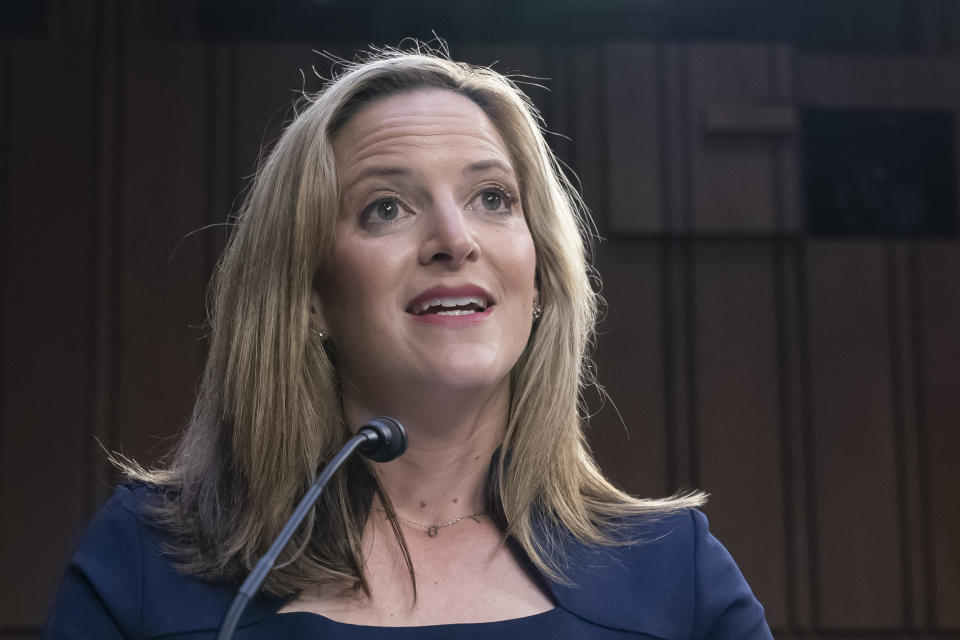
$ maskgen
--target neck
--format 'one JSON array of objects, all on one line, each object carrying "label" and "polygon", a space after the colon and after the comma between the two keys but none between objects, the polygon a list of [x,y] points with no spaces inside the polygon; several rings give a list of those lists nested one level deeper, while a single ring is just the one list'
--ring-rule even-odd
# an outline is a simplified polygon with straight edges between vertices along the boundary
[{"label": "neck", "polygon": [[[494,452],[501,443],[509,411],[509,387],[506,381],[500,388],[482,393],[466,394],[455,403],[451,402],[456,394],[447,395],[435,389],[431,393],[432,401],[421,403],[413,402],[407,394],[401,402],[377,402],[375,410],[349,396],[344,396],[344,407],[348,418],[355,426],[376,415],[389,415],[401,421],[410,436],[407,452],[399,458],[388,463],[374,463],[375,470],[396,511],[400,516],[420,522],[434,523],[485,510],[485,505],[490,463]],[[436,397],[443,397],[445,402],[437,402]]]}]

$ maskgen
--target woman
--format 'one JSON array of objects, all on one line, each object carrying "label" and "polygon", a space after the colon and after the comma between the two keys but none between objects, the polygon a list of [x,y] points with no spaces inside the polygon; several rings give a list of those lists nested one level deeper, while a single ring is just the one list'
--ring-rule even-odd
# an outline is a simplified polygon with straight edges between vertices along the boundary
[{"label": "woman", "polygon": [[383,465],[355,458],[337,474],[245,615],[235,637],[558,637],[769,638],[762,611],[727,552],[707,533],[700,494],[653,501],[625,496],[603,477],[586,448],[577,405],[597,306],[585,259],[587,217],[542,136],[535,111],[515,85],[491,70],[459,64],[432,54],[385,52],[352,67],[325,88],[289,126],[259,172],[214,279],[210,355],[192,422],[169,467],[151,472],[130,465],[131,483],[121,487],[89,530],[68,570],[48,626],[47,637],[211,637],[243,577],[269,545],[320,467],[373,415],[391,415],[407,427],[410,445],[405,456]]}]

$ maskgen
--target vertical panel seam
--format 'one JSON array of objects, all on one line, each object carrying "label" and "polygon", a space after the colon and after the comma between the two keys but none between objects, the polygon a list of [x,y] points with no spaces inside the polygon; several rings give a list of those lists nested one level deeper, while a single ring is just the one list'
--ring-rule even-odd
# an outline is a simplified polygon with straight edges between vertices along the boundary
[{"label": "vertical panel seam", "polygon": [[922,305],[922,281],[920,277],[920,253],[916,244],[912,244],[909,252],[910,306],[912,314],[914,384],[917,439],[917,467],[919,475],[918,483],[920,487],[920,513],[923,556],[923,572],[926,594],[926,601],[924,626],[928,631],[935,628],[937,619],[936,604],[936,587],[933,545],[932,511],[930,501],[932,485],[929,467],[928,432],[926,417],[926,395],[923,323],[924,317]]},{"label": "vertical panel seam", "polygon": [[205,203],[203,239],[204,257],[204,264],[208,273],[212,273],[212,264],[216,234],[215,219],[215,211],[217,204],[216,189],[217,147],[216,113],[218,88],[216,84],[218,55],[216,50],[217,44],[208,40],[203,42],[206,76],[205,80],[206,92],[205,98],[206,134],[206,148],[204,154],[204,169],[206,189],[204,196]]},{"label": "vertical panel seam", "polygon": [[[773,201],[774,229],[775,234],[783,234],[785,229],[784,196],[785,190],[783,182],[785,143],[783,137],[775,137],[772,142],[772,160],[771,165],[772,177],[771,181]],[[778,45],[771,44],[766,47],[768,53],[766,62],[769,69],[769,85],[768,89],[771,100],[782,100],[779,89],[780,81],[779,77],[780,71]]]},{"label": "vertical panel seam", "polygon": [[227,186],[229,190],[227,199],[229,203],[227,211],[221,213],[226,224],[223,235],[224,241],[228,240],[232,230],[230,222],[236,205],[236,199],[241,189],[241,184],[237,183],[238,171],[238,157],[237,148],[239,113],[239,47],[232,42],[227,45],[228,57],[228,93],[229,97],[227,141]]},{"label": "vertical panel seam", "polygon": [[[772,141],[771,183],[772,187],[774,227],[773,252],[773,285],[775,293],[776,351],[777,356],[778,396],[777,401],[779,412],[781,493],[783,502],[783,551],[785,576],[779,576],[785,588],[786,610],[786,627],[793,632],[797,626],[797,600],[794,576],[796,572],[796,552],[793,479],[792,443],[790,435],[789,374],[787,341],[784,258],[785,206],[784,198],[785,190],[783,183],[785,143],[779,136]],[[771,100],[782,99],[778,45],[767,44],[766,64],[768,68],[768,94]]]},{"label": "vertical panel seam", "polygon": [[807,274],[808,266],[807,253],[808,241],[804,238],[798,243],[796,280],[798,306],[797,323],[800,346],[799,354],[800,358],[801,418],[799,422],[802,433],[805,489],[806,497],[808,549],[809,563],[809,595],[811,614],[811,627],[815,630],[821,628],[819,582],[819,548],[817,532],[818,521],[816,507],[816,496],[814,485],[815,453],[813,442],[813,430],[811,383],[811,372],[809,330],[809,302],[807,292]]},{"label": "vertical panel seam", "polygon": [[696,294],[696,279],[694,271],[694,238],[688,235],[683,244],[683,288],[685,308],[684,327],[686,347],[685,359],[687,372],[687,396],[688,414],[687,419],[689,456],[690,482],[693,488],[700,488],[701,476],[700,470],[699,421],[697,409],[698,378],[696,368],[697,343],[696,336]]},{"label": "vertical panel seam", "polygon": [[912,626],[913,619],[912,604],[912,587],[910,579],[910,538],[907,517],[907,488],[906,481],[903,386],[904,382],[900,353],[901,343],[901,325],[898,314],[900,297],[897,276],[898,261],[896,257],[896,248],[891,239],[884,243],[886,291],[888,324],[887,332],[891,390],[890,397],[892,419],[896,481],[897,519],[899,551],[900,590],[902,625],[908,628]]},{"label": "vertical panel seam", "polygon": [[[94,43],[93,82],[95,94],[95,106],[92,117],[93,145],[91,151],[94,156],[92,164],[91,213],[89,223],[90,241],[89,280],[91,289],[88,376],[88,439],[96,440],[99,394],[98,395],[100,361],[99,342],[99,311],[103,293],[99,288],[100,227],[100,219],[102,208],[102,191],[100,187],[103,176],[103,153],[102,149],[103,129],[102,123],[105,86],[104,67],[107,57],[105,41],[106,37],[104,21],[106,10],[103,2],[96,2],[94,9]],[[100,476],[97,472],[97,448],[94,442],[84,442],[85,469],[90,471],[94,480]],[[94,511],[96,488],[94,483],[87,481],[82,488],[84,500],[84,512],[88,518]]]},{"label": "vertical panel seam", "polygon": [[[11,49],[6,42],[0,42],[0,102],[0,164],[0,247],[3,247],[2,256],[9,256],[7,248],[9,234],[8,221],[10,204],[9,197],[9,156],[11,147],[9,137],[11,129],[10,125],[11,85],[10,63]],[[4,311],[0,313],[0,363],[6,363],[5,344],[6,329],[7,259],[0,259],[0,300]],[[0,366],[0,436],[9,428],[4,419],[6,406],[6,385],[5,366]],[[0,461],[3,459],[5,438],[0,437]],[[2,511],[5,492],[0,486],[0,514]],[[3,542],[0,538],[0,548],[3,548]]]},{"label": "vertical panel seam", "polygon": [[610,56],[609,45],[600,45],[598,58],[603,70],[598,75],[597,95],[599,103],[597,107],[604,125],[601,133],[598,137],[600,141],[600,156],[602,165],[601,178],[603,212],[602,217],[607,229],[613,228],[612,194],[612,182],[610,166],[610,155],[611,151],[609,123],[611,119],[607,109],[609,105]]},{"label": "vertical panel seam", "polygon": [[671,185],[672,183],[672,171],[669,163],[670,129],[668,118],[668,89],[666,76],[665,45],[657,42],[654,47],[655,82],[657,93],[657,117],[660,125],[659,130],[660,134],[658,140],[659,145],[660,173],[660,201],[661,233],[670,229],[669,222],[672,212],[673,202]]},{"label": "vertical panel seam", "polygon": [[[774,237],[773,244],[773,285],[775,293],[776,350],[777,360],[779,425],[781,462],[780,467],[783,527],[784,537],[782,546],[786,575],[779,577],[785,588],[786,608],[786,627],[793,632],[797,626],[797,601],[795,581],[796,567],[796,556],[795,521],[793,509],[795,497],[793,489],[794,468],[792,458],[791,424],[789,400],[790,390],[787,341],[784,258],[785,206],[785,189],[783,184],[785,144],[782,138],[775,138],[772,143],[771,181],[773,192]],[[778,45],[769,44],[767,48],[766,62],[769,69],[769,97],[774,100],[782,99]]]},{"label": "vertical panel seam", "polygon": [[661,342],[663,370],[663,390],[666,458],[667,462],[666,469],[669,489],[672,493],[678,489],[677,449],[676,424],[676,410],[674,402],[675,383],[674,378],[675,367],[673,341],[673,304],[672,287],[674,243],[669,236],[660,236],[658,243],[660,247],[661,299],[662,338]]},{"label": "vertical panel seam", "polygon": [[116,46],[117,63],[113,68],[115,75],[114,116],[116,120],[116,134],[113,138],[114,145],[113,160],[114,164],[113,191],[110,213],[113,217],[112,236],[113,247],[111,252],[112,262],[110,285],[112,292],[111,301],[112,329],[110,343],[108,349],[110,361],[107,385],[111,390],[108,423],[106,431],[109,435],[111,450],[119,448],[120,429],[119,418],[120,396],[118,384],[120,373],[121,352],[123,344],[121,316],[123,307],[123,295],[121,275],[123,264],[123,220],[122,209],[124,182],[123,157],[125,138],[124,122],[126,103],[124,99],[127,62],[129,26],[125,2],[116,2],[117,41]]},{"label": "vertical panel seam", "polygon": [[796,553],[795,526],[793,507],[795,497],[792,484],[794,476],[792,453],[790,403],[789,358],[786,316],[787,311],[786,296],[784,241],[783,236],[777,236],[774,241],[774,280],[776,325],[777,329],[778,399],[781,441],[781,466],[784,530],[784,550],[786,575],[781,577],[785,580],[787,615],[787,628],[793,632],[797,626],[797,601],[795,583],[796,566],[795,557]]},{"label": "vertical panel seam", "polygon": [[679,70],[678,93],[678,99],[681,104],[681,130],[688,133],[683,139],[685,143],[680,145],[679,151],[682,155],[681,164],[687,188],[682,191],[684,200],[681,207],[682,232],[689,233],[694,233],[693,222],[697,186],[692,165],[693,147],[697,139],[696,132],[692,127],[692,107],[689,86],[689,72],[688,45],[679,45],[678,50],[678,65]]}]

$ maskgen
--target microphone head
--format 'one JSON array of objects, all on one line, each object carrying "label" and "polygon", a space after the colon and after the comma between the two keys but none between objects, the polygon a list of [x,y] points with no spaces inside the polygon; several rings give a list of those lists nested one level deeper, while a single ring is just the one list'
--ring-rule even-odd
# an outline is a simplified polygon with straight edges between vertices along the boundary
[{"label": "microphone head", "polygon": [[360,445],[359,449],[362,454],[371,459],[380,462],[386,462],[397,458],[406,451],[408,442],[405,430],[398,421],[389,417],[383,416],[372,419],[361,427],[358,434],[366,436],[366,441]]}]

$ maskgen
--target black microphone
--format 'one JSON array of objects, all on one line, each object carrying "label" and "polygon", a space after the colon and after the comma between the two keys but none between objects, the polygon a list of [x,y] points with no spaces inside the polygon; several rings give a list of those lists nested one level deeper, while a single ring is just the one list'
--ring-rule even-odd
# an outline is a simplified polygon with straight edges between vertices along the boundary
[{"label": "black microphone", "polygon": [[388,462],[400,456],[406,451],[408,442],[405,430],[399,422],[389,417],[379,417],[371,420],[359,430],[358,435],[366,437],[366,442],[360,445],[360,452],[365,456],[377,462]]},{"label": "black microphone", "polygon": [[357,449],[368,458],[380,462],[386,462],[394,459],[405,453],[407,446],[407,435],[401,424],[391,417],[378,417],[365,424],[328,464],[302,499],[268,551],[258,562],[240,587],[222,622],[217,638],[221,640],[230,640],[248,601],[255,595],[273,567],[279,555],[315,503],[330,478]]}]

